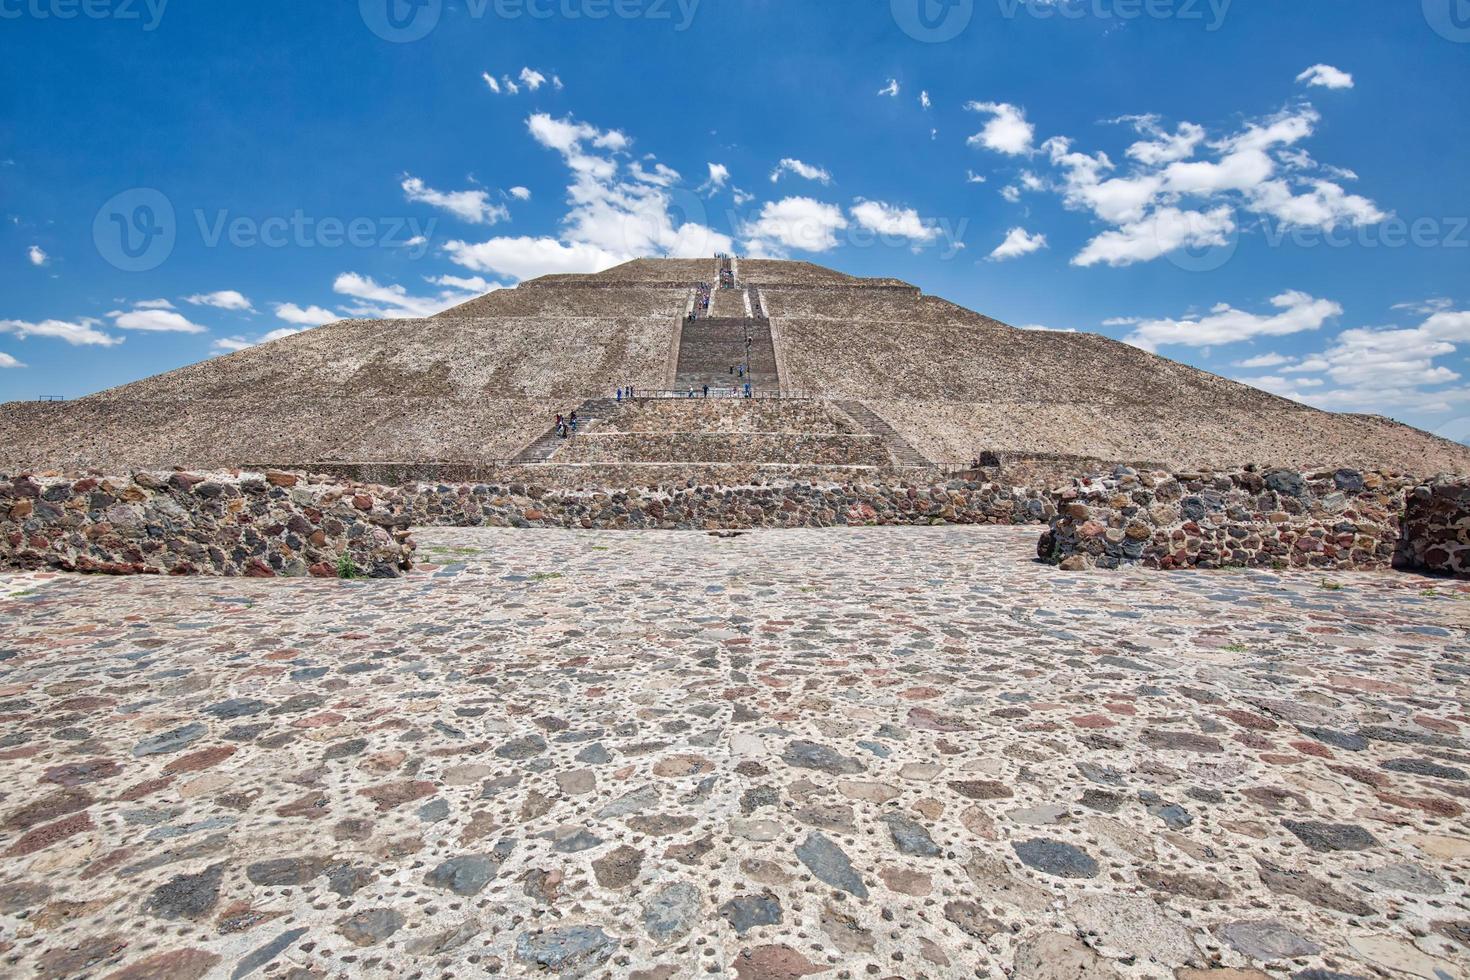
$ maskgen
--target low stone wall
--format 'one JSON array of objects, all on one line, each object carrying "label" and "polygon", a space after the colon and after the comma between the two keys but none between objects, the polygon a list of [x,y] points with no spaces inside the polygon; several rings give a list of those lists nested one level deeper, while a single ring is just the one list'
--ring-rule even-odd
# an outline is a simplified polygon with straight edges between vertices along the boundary
[{"label": "low stone wall", "polygon": [[299,576],[337,577],[342,573],[391,578],[410,568],[414,547],[400,512],[375,489],[335,484],[308,484],[295,474],[236,475],[140,472],[129,477],[0,476],[0,567],[120,574],[195,574],[256,577]]},{"label": "low stone wall", "polygon": [[1402,529],[1396,563],[1401,568],[1470,577],[1470,484],[1462,478],[1442,478],[1413,488],[1407,495]]},{"label": "low stone wall", "polygon": [[1039,556],[1070,570],[1135,564],[1157,568],[1269,567],[1274,568],[1367,569],[1388,567],[1393,561],[1406,490],[1417,481],[1399,474],[1350,470],[1309,474],[1285,470],[1198,474],[1140,473],[1121,467],[1108,478],[1079,478],[1055,495],[1059,513],[1038,545]]},{"label": "low stone wall", "polygon": [[675,487],[650,490],[586,491],[549,490],[525,485],[421,485],[400,490],[404,513],[413,526],[498,526],[603,529],[735,529],[890,525],[1046,523],[1056,512],[1046,494],[990,484],[954,481],[936,486],[786,483],[768,485]]},{"label": "low stone wall", "polygon": [[633,463],[739,463],[784,458],[797,465],[832,466],[887,466],[892,463],[885,442],[877,436],[840,433],[663,432],[605,432],[595,428],[566,441],[553,459],[557,464],[582,463],[610,464]]}]

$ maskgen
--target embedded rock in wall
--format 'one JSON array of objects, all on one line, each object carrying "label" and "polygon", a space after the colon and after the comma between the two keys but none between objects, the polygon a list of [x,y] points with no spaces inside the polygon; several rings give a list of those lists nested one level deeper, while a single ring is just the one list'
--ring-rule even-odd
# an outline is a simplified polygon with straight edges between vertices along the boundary
[{"label": "embedded rock in wall", "polygon": [[1402,531],[1395,563],[1402,568],[1470,577],[1470,483],[1458,478],[1442,478],[1413,488],[1407,495]]},{"label": "embedded rock in wall", "polygon": [[139,472],[130,477],[27,475],[0,478],[0,567],[121,574],[194,574],[249,577],[357,575],[393,578],[410,568],[414,546],[400,512],[371,488],[326,484],[311,485],[295,474],[272,472],[262,475],[167,473]]},{"label": "embedded rock in wall", "polygon": [[1343,469],[1309,475],[1286,469],[1208,474],[1139,473],[1121,466],[1111,476],[1079,478],[1057,493],[1058,516],[1038,545],[1039,556],[1071,570],[1138,564],[1162,569],[1238,567],[1349,569],[1384,568],[1393,561],[1405,493],[1415,481],[1401,474]]}]

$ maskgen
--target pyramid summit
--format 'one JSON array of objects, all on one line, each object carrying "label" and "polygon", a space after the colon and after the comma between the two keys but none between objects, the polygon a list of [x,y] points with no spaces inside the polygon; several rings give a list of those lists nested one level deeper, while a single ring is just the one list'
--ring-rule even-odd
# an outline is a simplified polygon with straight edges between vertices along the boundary
[{"label": "pyramid summit", "polygon": [[[802,261],[711,259],[638,259],[594,275],[550,275],[498,290],[424,320],[346,320],[65,403],[9,403],[0,408],[0,467],[86,469],[394,464],[406,475],[430,464],[548,468],[548,478],[612,467],[629,476],[674,475],[682,468],[805,468],[803,472],[959,465],[984,458],[1138,464],[1177,469],[1267,465],[1385,467],[1420,473],[1470,471],[1470,450],[1384,418],[1322,412],[1094,334],[1019,330],[894,279],[859,278]],[[558,439],[552,420],[575,411],[584,424],[573,439]]]}]

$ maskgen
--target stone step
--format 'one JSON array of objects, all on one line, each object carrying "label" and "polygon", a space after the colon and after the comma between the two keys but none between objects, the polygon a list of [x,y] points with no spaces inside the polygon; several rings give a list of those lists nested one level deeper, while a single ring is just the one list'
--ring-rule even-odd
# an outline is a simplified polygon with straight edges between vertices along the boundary
[{"label": "stone step", "polygon": [[840,401],[835,404],[853,419],[863,430],[884,440],[895,464],[901,466],[933,466],[932,462],[915,448],[885,421],[865,405],[857,401]]},{"label": "stone step", "polygon": [[[518,453],[511,461],[517,465],[549,462],[568,441],[558,434],[554,420],[548,430]],[[575,410],[579,423],[590,423],[611,417],[617,410],[617,403],[615,399],[596,398],[584,400]]]}]

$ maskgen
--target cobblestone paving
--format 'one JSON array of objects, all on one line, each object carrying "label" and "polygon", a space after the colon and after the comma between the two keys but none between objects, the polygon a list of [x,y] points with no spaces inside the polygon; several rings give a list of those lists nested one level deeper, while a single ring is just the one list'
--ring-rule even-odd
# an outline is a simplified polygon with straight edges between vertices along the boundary
[{"label": "cobblestone paving", "polygon": [[694,533],[441,531],[420,535],[431,567],[397,582],[0,578],[0,973],[8,976],[219,977],[410,976],[1063,977],[1461,977],[1470,962],[1470,744],[1470,593],[1463,585],[1389,574],[1125,573],[1070,575],[1025,561],[1035,530],[941,528],[755,532],[729,540]]}]

